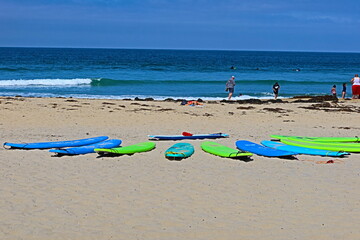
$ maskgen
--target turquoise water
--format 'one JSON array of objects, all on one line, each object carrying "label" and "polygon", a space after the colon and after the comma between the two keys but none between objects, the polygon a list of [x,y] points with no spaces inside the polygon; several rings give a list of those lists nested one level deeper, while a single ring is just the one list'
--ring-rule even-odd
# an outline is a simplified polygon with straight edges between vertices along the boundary
[{"label": "turquoise water", "polygon": [[[225,91],[225,83],[232,75],[236,76],[235,99],[258,98],[272,98],[272,85],[277,81],[281,86],[279,97],[289,97],[299,95],[319,95],[330,94],[330,90],[333,85],[337,85],[337,94],[341,94],[343,82],[349,82],[355,73],[360,73],[360,53],[326,53],[290,52],[232,51],[160,50],[110,49],[34,48],[0,48],[0,96],[65,97],[124,99],[122,98],[144,98],[151,97],[155,99],[181,98],[223,99],[228,95]],[[350,83],[348,85],[348,97],[351,93]],[[237,69],[231,69],[232,65]]]}]

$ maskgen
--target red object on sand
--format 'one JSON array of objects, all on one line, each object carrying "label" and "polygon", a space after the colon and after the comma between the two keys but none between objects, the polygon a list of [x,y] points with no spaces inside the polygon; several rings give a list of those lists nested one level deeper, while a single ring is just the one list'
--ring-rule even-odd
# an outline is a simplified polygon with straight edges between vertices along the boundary
[{"label": "red object on sand", "polygon": [[193,134],[187,132],[183,132],[182,135],[185,136],[193,136]]},{"label": "red object on sand", "polygon": [[329,164],[327,163],[334,163],[334,161],[332,160],[329,160],[325,163]]}]

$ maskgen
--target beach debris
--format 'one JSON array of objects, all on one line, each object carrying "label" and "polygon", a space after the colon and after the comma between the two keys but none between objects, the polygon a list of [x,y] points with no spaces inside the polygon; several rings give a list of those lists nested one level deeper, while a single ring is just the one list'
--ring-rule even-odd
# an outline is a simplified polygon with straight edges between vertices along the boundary
[{"label": "beach debris", "polygon": [[317,96],[309,96],[303,95],[305,96],[296,96],[292,97],[295,99],[299,99],[294,101],[296,103],[312,103],[328,101],[338,102],[338,99],[335,97],[331,95]]},{"label": "beach debris", "polygon": [[287,103],[287,101],[283,101],[282,99],[275,99],[277,100],[271,99],[267,100],[253,99],[245,99],[243,100],[230,101],[228,100],[222,100],[219,102],[224,103],[228,103],[232,104],[236,103],[241,104],[260,104],[277,103]]},{"label": "beach debris", "polygon": [[219,104],[219,102],[218,101],[210,100],[206,102],[208,103],[206,104]]},{"label": "beach debris", "polygon": [[136,97],[133,99],[136,101],[154,101],[154,99],[152,98],[147,98],[143,99]]},{"label": "beach debris", "polygon": [[280,108],[263,108],[263,110],[271,112],[280,113],[293,112],[292,110],[288,110]]},{"label": "beach debris", "polygon": [[102,102],[102,104],[107,105],[116,105],[116,103],[106,102]]},{"label": "beach debris", "polygon": [[256,109],[254,108],[256,107],[250,106],[239,106],[241,107],[237,107],[237,109],[246,110]]},{"label": "beach debris", "polygon": [[311,106],[299,107],[300,108],[312,110],[321,110],[327,112],[333,112],[337,111],[342,112],[356,112],[360,113],[360,108],[353,106],[349,105],[345,106],[342,106],[336,103],[330,104],[332,103],[326,102],[322,102],[324,103],[315,104],[309,105]]},{"label": "beach debris", "polygon": [[14,97],[1,97],[2,99],[9,100],[14,100],[23,101],[26,99],[21,97],[23,96],[16,96]]},{"label": "beach debris", "polygon": [[173,111],[176,109],[168,108],[163,108],[155,110],[158,111],[163,112],[168,111]]}]

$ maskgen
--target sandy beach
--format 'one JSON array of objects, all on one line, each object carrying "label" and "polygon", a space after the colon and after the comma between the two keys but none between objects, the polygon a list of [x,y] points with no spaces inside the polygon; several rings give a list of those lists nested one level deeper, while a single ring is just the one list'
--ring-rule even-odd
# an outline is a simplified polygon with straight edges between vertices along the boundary
[{"label": "sandy beach", "polygon": [[[179,161],[169,161],[164,156],[164,151],[176,142],[172,141],[159,141],[153,151],[130,156],[100,157],[96,154],[68,157],[55,157],[46,150],[0,150],[0,217],[0,239],[167,239],[243,239],[324,239],[360,239],[359,225],[360,221],[360,154],[352,154],[346,158],[336,158],[299,155],[296,160],[252,156],[251,161],[231,160],[211,155],[202,151],[200,147],[201,140],[187,141],[195,146],[195,153],[192,157]],[[184,131],[195,133],[228,133],[231,137],[215,141],[235,148],[235,141],[242,139],[259,143],[263,140],[270,140],[270,134],[328,137],[347,137],[360,136],[360,127],[357,123],[360,115],[360,100],[349,100],[310,102],[305,99],[282,99],[284,101],[255,103],[209,101],[200,107],[182,106],[176,101],[146,101],[91,99],[0,97],[0,138],[2,142],[36,142],[69,140],[106,135],[112,138],[122,139],[124,146],[146,141],[149,134],[180,134]],[[333,159],[340,159],[342,163],[326,164],[316,163]]]}]

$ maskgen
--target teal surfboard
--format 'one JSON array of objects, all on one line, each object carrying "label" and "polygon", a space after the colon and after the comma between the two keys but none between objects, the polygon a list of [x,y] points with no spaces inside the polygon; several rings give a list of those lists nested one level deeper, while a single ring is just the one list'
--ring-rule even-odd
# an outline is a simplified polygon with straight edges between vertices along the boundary
[{"label": "teal surfboard", "polygon": [[180,159],[186,158],[190,156],[194,153],[194,148],[192,144],[188,143],[177,143],[165,151],[165,157],[169,159],[170,160],[182,160]]}]

